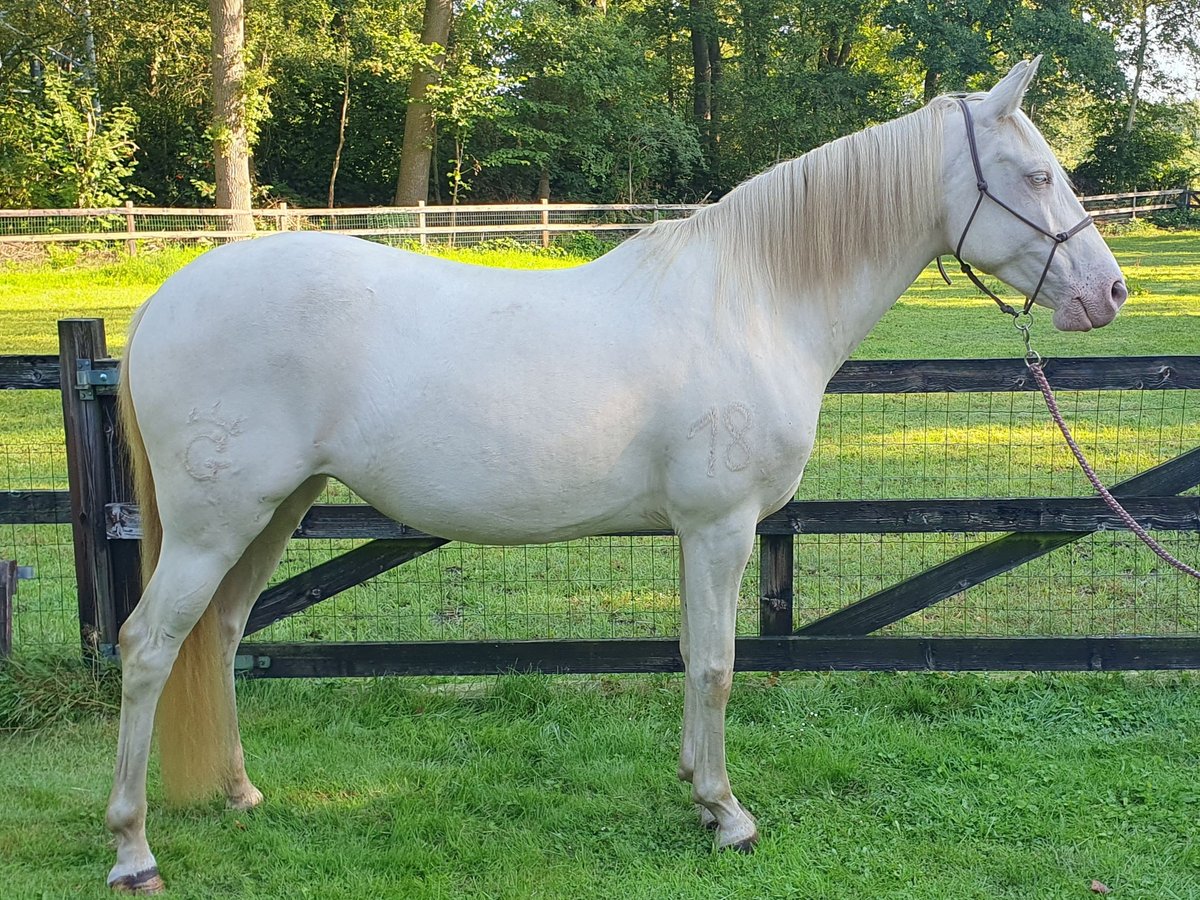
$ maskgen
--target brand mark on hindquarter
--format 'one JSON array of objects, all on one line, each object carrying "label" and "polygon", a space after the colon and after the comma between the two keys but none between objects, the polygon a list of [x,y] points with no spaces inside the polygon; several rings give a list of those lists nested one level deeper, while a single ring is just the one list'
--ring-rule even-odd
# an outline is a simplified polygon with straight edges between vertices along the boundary
[{"label": "brand mark on hindquarter", "polygon": [[214,480],[221,471],[230,467],[231,463],[222,457],[226,454],[231,438],[242,433],[242,427],[245,417],[229,420],[218,417],[219,401],[207,413],[201,414],[195,408],[189,413],[188,422],[189,430],[195,431],[185,447],[184,468],[195,480],[206,481]]},{"label": "brand mark on hindquarter", "polygon": [[[738,472],[748,467],[752,461],[753,451],[747,436],[753,425],[753,413],[746,404],[734,401],[720,408],[713,406],[690,425],[687,439],[691,439],[706,431],[709,438],[707,475],[715,478],[720,445],[724,447],[723,459],[725,467],[732,472]],[[727,439],[722,440],[722,425]]]}]

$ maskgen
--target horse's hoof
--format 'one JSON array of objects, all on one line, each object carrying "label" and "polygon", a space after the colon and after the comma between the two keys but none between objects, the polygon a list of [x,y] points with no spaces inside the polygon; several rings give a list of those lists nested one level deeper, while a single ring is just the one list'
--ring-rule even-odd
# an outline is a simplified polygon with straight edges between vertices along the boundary
[{"label": "horse's hoof", "polygon": [[757,833],[753,836],[730,844],[721,849],[732,850],[742,854],[750,854],[754,852],[758,839]]},{"label": "horse's hoof", "polygon": [[158,872],[157,866],[145,870],[120,877],[110,882],[109,886],[114,892],[138,895],[149,895],[161,893],[165,890],[165,884]]},{"label": "horse's hoof", "polygon": [[252,785],[248,785],[247,789],[228,797],[226,804],[228,809],[236,811],[247,811],[256,807],[262,803],[264,799],[263,794],[256,788]]},{"label": "horse's hoof", "polygon": [[738,810],[741,814],[740,818],[728,823],[722,828],[718,828],[716,834],[716,850],[722,850],[731,849],[740,853],[751,853],[759,837],[756,821],[741,804],[737,803]]}]

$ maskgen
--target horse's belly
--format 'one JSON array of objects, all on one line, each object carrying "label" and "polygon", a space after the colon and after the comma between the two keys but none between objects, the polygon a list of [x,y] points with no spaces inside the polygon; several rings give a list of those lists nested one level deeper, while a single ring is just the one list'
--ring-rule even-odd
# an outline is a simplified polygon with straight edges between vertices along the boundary
[{"label": "horse's belly", "polygon": [[620,467],[603,472],[561,460],[544,459],[541,467],[529,466],[536,458],[528,457],[515,466],[493,465],[486,457],[410,450],[387,466],[365,467],[330,465],[331,472],[384,514],[426,532],[456,540],[497,544],[541,543],[609,532],[669,527],[645,467]]},{"label": "horse's belly", "polygon": [[662,498],[662,461],[652,408],[617,392],[584,393],[582,386],[576,388],[572,403],[555,396],[563,387],[545,387],[539,395],[491,397],[478,380],[476,389],[435,390],[429,399],[411,399],[398,411],[379,416],[360,409],[347,440],[336,438],[330,444],[328,471],[381,511],[416,528],[450,538],[490,543],[544,542],[612,531],[668,527]]}]

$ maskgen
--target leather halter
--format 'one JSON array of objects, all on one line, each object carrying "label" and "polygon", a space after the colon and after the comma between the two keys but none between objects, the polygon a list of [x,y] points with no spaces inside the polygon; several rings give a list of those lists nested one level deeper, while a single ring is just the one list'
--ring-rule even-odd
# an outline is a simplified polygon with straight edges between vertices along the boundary
[{"label": "leather halter", "polygon": [[[961,257],[962,248],[969,230],[986,196],[1026,225],[1053,241],[1052,247],[1034,292],[1027,299],[1021,314],[1028,314],[1041,290],[1059,246],[1076,234],[1095,223],[1090,214],[1066,232],[1054,233],[1034,222],[998,198],[991,192],[983,175],[973,120],[967,101],[961,97],[955,97],[963,115],[968,144],[977,182],[978,198],[959,240],[954,255],[962,271],[977,288],[996,302],[1002,311],[1015,317],[1019,315],[1014,308],[999,297],[982,282],[969,265]],[[950,281],[938,256],[937,261],[938,269],[948,285]]]}]

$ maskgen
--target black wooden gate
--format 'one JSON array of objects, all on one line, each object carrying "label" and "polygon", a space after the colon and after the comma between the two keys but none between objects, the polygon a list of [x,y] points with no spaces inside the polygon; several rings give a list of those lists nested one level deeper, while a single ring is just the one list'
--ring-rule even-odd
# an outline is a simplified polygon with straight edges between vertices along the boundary
[{"label": "black wooden gate", "polygon": [[[1022,497],[1001,499],[795,501],[760,523],[760,635],[738,639],[737,668],[744,670],[1091,670],[1200,668],[1200,635],[1042,636],[877,636],[878,630],[1097,531],[1122,527],[1098,497]],[[68,508],[75,535],[81,629],[85,648],[100,655],[113,652],[119,626],[136,601],[139,524],[117,438],[113,396],[120,365],[107,357],[102,320],[65,320],[60,323],[60,357],[0,357],[0,387],[61,387],[71,486],[69,497],[54,492],[0,493],[0,523],[51,521]],[[682,664],[674,638],[612,638],[608,639],[307,643],[244,643],[238,665],[249,676],[296,677],[401,674],[479,674],[513,670],[579,673],[681,671]],[[797,534],[910,534],[931,533],[998,533],[997,538],[798,628],[793,623],[793,542]],[[296,538],[368,538],[370,542],[266,590],[253,609],[247,635],[447,543],[388,519],[366,505],[314,506],[297,530]],[[855,394],[1036,391],[1021,360],[863,360],[846,364],[829,384],[828,393]],[[1200,356],[1049,359],[1044,368],[1056,390],[1175,390],[1200,388]],[[1200,483],[1200,447],[1111,486],[1137,520],[1151,530],[1200,532],[1200,495],[1181,495]]]}]

